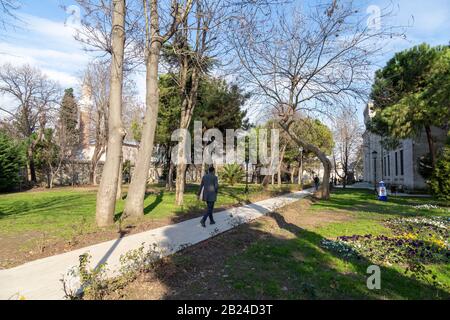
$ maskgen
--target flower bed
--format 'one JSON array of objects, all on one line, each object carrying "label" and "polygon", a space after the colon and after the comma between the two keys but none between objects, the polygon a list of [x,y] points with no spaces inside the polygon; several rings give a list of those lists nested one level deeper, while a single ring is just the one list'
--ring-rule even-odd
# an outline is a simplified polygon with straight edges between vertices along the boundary
[{"label": "flower bed", "polygon": [[431,218],[397,218],[386,221],[385,225],[393,231],[393,236],[380,235],[376,236],[370,234],[364,235],[340,236],[335,241],[329,240],[323,240],[321,246],[326,249],[334,251],[344,258],[366,259],[375,264],[384,265],[397,265],[405,268],[405,273],[409,273],[413,276],[437,284],[435,275],[424,266],[428,264],[448,264],[450,260],[449,235],[450,218],[433,217]]}]

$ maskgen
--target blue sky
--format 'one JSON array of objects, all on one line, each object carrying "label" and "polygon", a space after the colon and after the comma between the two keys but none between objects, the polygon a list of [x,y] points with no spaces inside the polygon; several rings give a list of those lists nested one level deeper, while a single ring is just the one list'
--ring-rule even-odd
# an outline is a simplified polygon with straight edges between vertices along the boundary
[{"label": "blue sky", "polygon": [[[65,0],[24,0],[23,5],[18,14],[21,19],[25,24],[16,30],[0,35],[0,63],[9,62],[13,64],[19,64],[28,63],[39,67],[51,78],[59,81],[63,87],[77,87],[83,70],[92,57],[83,51],[81,45],[73,39],[74,32],[70,24],[74,19],[62,9],[62,5],[74,5],[75,1]],[[411,25],[407,32],[407,40],[394,40],[390,45],[388,52],[383,58],[382,64],[392,56],[395,52],[423,42],[434,45],[450,43],[450,1],[446,0],[361,0],[360,2],[365,6],[375,5],[385,7],[392,3],[396,15],[394,24]],[[141,76],[136,79],[141,96],[143,96],[144,78]],[[314,4],[314,0],[297,0],[294,5]],[[392,21],[382,21],[382,23],[392,23]],[[6,102],[0,98],[0,104]],[[69,21],[69,25],[64,24]]]}]

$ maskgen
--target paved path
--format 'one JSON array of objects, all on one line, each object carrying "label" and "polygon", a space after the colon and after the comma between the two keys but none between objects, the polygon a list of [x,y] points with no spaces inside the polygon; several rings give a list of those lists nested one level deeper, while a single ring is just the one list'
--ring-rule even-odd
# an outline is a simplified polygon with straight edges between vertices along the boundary
[{"label": "paved path", "polygon": [[[21,296],[27,299],[63,299],[64,295],[61,280],[68,271],[78,264],[79,256],[88,252],[91,256],[91,266],[94,267],[103,263],[107,263],[108,275],[112,276],[117,273],[120,257],[125,253],[138,248],[144,243],[147,247],[156,244],[165,251],[164,255],[168,255],[180,250],[183,246],[196,244],[218,234],[233,228],[239,223],[247,222],[258,218],[274,210],[296,201],[308,195],[313,190],[305,190],[261,201],[240,207],[230,209],[215,213],[216,225],[211,226],[207,222],[207,228],[201,227],[197,218],[109,241],[61,254],[33,261],[10,269],[0,270],[0,299],[9,299]],[[70,282],[72,286],[78,287],[78,280],[73,278]]]}]

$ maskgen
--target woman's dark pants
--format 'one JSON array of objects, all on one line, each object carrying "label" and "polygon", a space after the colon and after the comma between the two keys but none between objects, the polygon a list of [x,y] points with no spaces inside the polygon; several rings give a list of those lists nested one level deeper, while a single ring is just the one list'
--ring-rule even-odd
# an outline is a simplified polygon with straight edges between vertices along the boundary
[{"label": "woman's dark pants", "polygon": [[207,211],[203,217],[201,221],[204,223],[209,216],[210,222],[214,222],[213,215],[213,211],[215,202],[213,201],[207,201]]}]

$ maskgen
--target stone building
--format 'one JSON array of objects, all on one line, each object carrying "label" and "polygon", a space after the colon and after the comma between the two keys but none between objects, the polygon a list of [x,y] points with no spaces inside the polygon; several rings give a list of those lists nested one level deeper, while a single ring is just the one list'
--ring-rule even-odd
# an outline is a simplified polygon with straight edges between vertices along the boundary
[{"label": "stone building", "polygon": [[[419,172],[419,159],[423,156],[429,154],[429,149],[425,132],[423,132],[414,138],[400,140],[396,149],[385,149],[381,142],[382,138],[366,129],[363,135],[363,168],[364,166],[363,180],[370,183],[378,182],[382,180],[389,186],[394,185],[401,189],[410,190],[420,190],[427,189],[427,185],[425,180]],[[437,150],[445,144],[446,132],[438,128],[432,127],[432,134],[435,140]],[[367,105],[364,111],[364,120],[367,128],[368,121],[374,116],[373,105],[370,101]]]},{"label": "stone building", "polygon": [[[79,107],[79,125],[81,133],[81,147],[79,151],[78,158],[80,160],[85,160],[90,161],[92,158],[96,144],[94,131],[95,127],[93,123],[94,104],[90,87],[84,84],[82,87],[82,93],[78,103]],[[139,145],[136,141],[125,140],[123,144],[123,161],[129,161],[134,164],[137,154]],[[100,158],[100,162],[104,162],[106,156],[104,152]]]},{"label": "stone building", "polygon": [[[81,95],[78,101],[78,106],[79,112],[78,117],[78,121],[80,133],[80,145],[75,160],[63,165],[59,173],[55,183],[59,185],[64,185],[73,184],[80,185],[89,184],[90,180],[90,170],[96,145],[95,134],[96,127],[95,118],[95,108],[93,99],[91,89],[87,84],[83,84],[81,90]],[[139,146],[136,141],[125,140],[123,144],[122,153],[124,162],[130,161],[132,171],[135,164]],[[106,157],[106,152],[103,150],[97,164],[94,176],[95,183],[100,183],[101,174]],[[162,168],[152,165],[149,171],[149,182],[153,183],[159,181],[162,174]],[[155,148],[155,153],[158,153],[158,148]],[[150,159],[154,164],[156,159]]]}]

